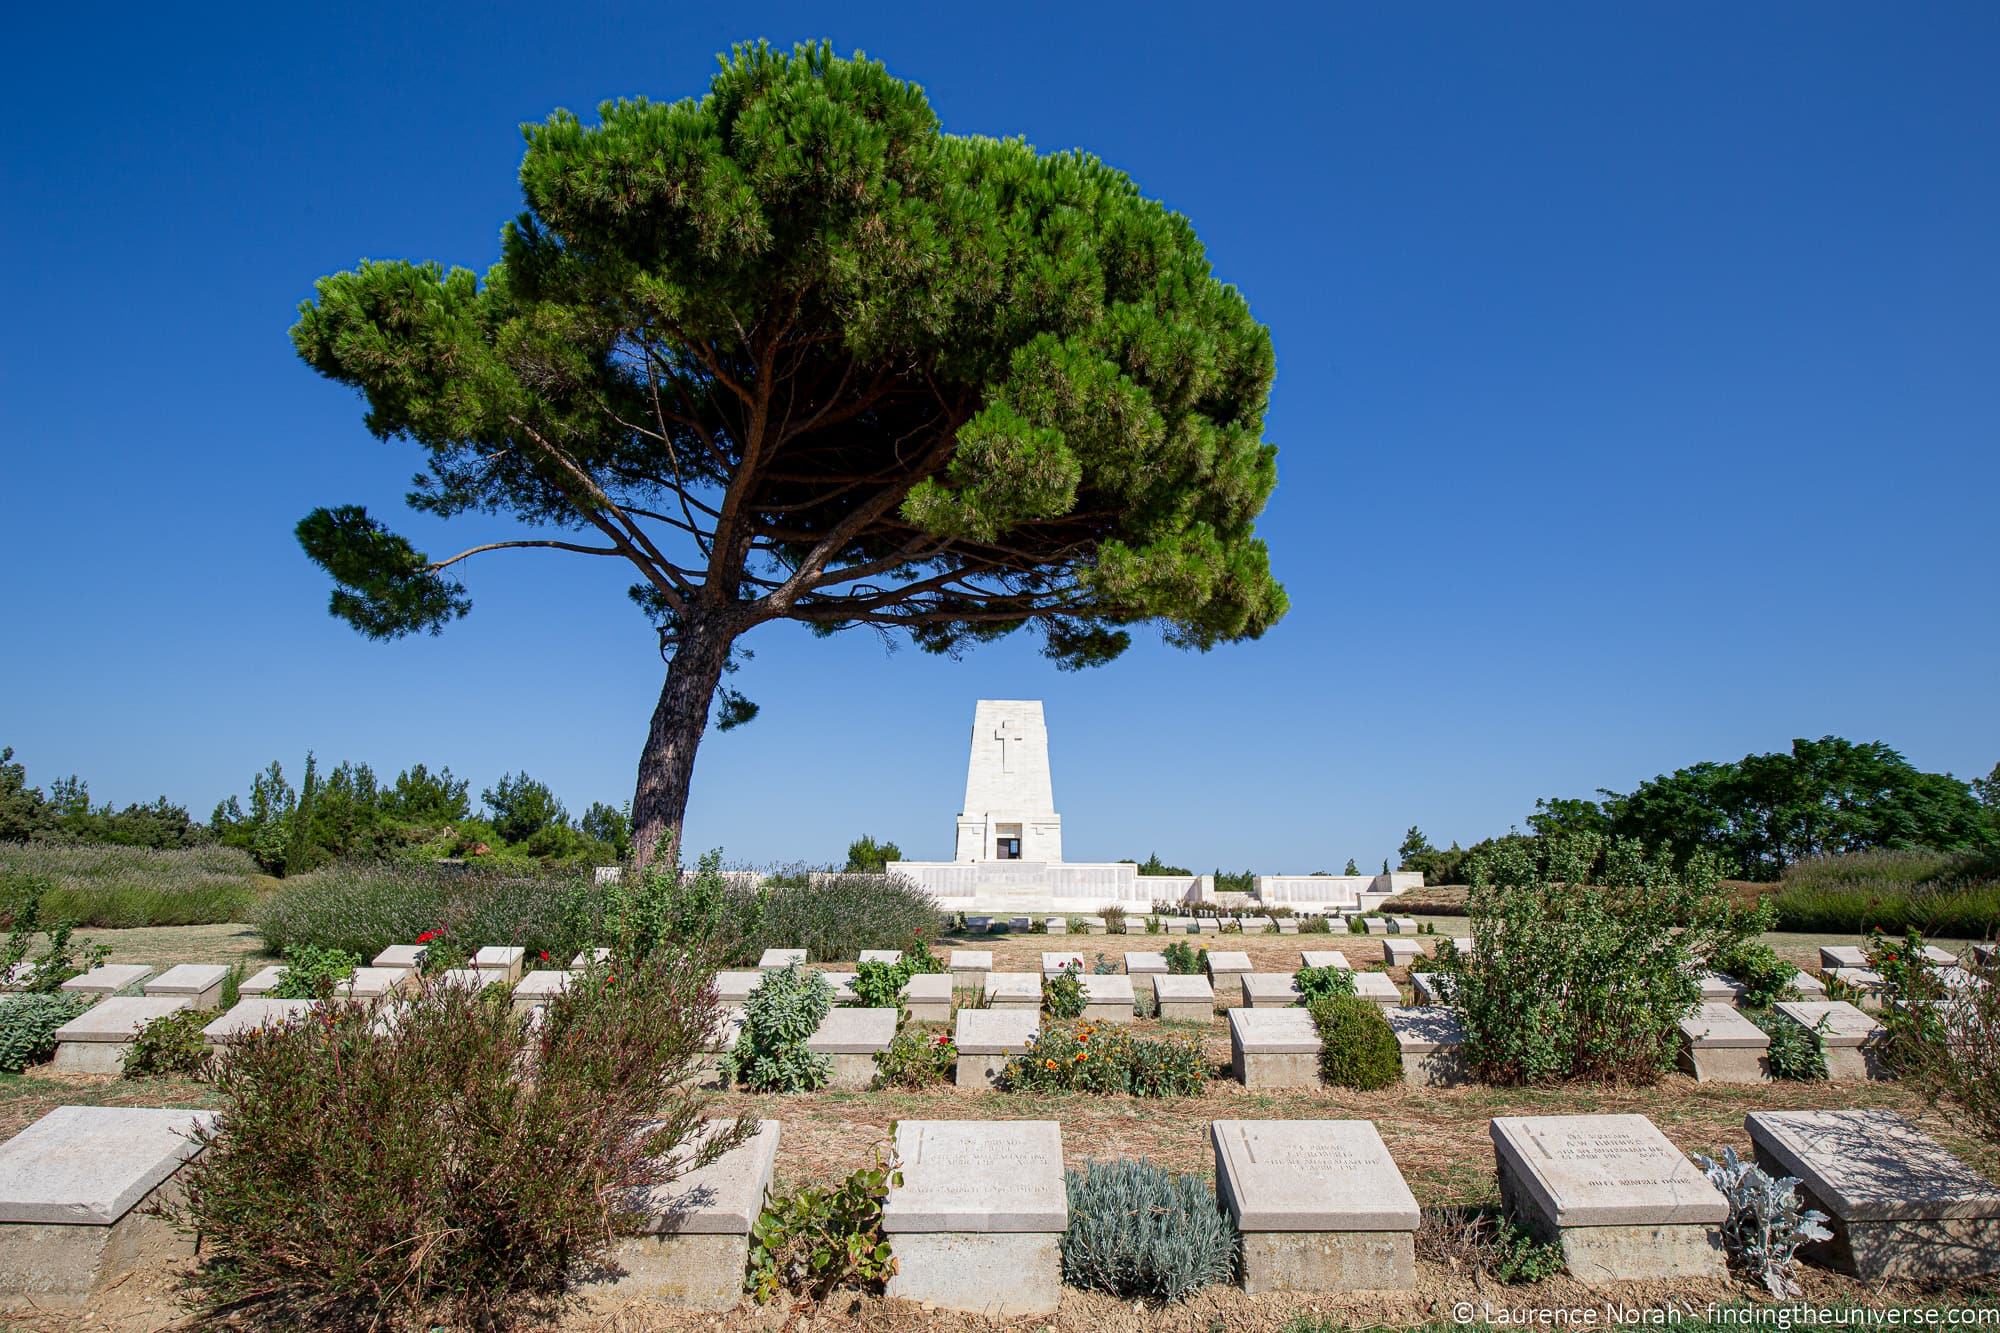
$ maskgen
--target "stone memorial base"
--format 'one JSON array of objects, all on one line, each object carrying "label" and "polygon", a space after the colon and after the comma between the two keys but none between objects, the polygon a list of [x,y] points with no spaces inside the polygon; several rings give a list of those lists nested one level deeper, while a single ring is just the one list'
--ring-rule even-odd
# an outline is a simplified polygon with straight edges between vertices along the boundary
[{"label": "stone memorial base", "polygon": [[1251,1089],[1306,1088],[1320,1086],[1320,1038],[1308,1010],[1293,1008],[1236,1008],[1228,1011],[1232,1054],[1232,1074],[1238,1082]]},{"label": "stone memorial base", "polygon": [[1026,1051],[1029,1037],[1039,1028],[1039,1013],[1028,1010],[967,1010],[958,1012],[954,1040],[957,1051],[954,1080],[957,1086],[984,1090],[991,1089],[1011,1058]]},{"label": "stone memorial base", "polygon": [[668,1235],[652,1234],[622,1238],[613,1248],[609,1259],[625,1273],[604,1287],[620,1298],[642,1298],[697,1309],[726,1312],[743,1299],[744,1275],[748,1259],[748,1233],[741,1235]]},{"label": "stone memorial base", "polygon": [[1383,1012],[1397,1038],[1405,1085],[1415,1087],[1445,1087],[1459,1085],[1469,1080],[1469,1073],[1462,1055],[1463,1025],[1454,1013],[1439,1007],[1389,1007]]},{"label": "stone memorial base", "polygon": [[1356,1231],[1352,1232],[1252,1232],[1242,1235],[1243,1290],[1252,1295],[1275,1291],[1339,1291],[1406,1290],[1415,1286],[1416,1277],[1413,1232]]},{"label": "stone memorial base", "polygon": [[1721,1280],[1727,1277],[1726,1255],[1718,1233],[1713,1228],[1692,1224],[1635,1224],[1622,1226],[1568,1227],[1541,1238],[1559,1241],[1570,1276],[1581,1282],[1699,1277]]},{"label": "stone memorial base", "polygon": [[1154,977],[1159,1020],[1170,1022],[1210,1023],[1215,1011],[1215,993],[1206,977],[1163,973]]},{"label": "stone memorial base", "polygon": [[1086,975],[1078,978],[1085,992],[1086,1003],[1082,1019],[1092,1023],[1129,1023],[1134,1020],[1136,1004],[1135,988],[1130,977],[1123,975]]},{"label": "stone memorial base", "polygon": [[1770,1080],[1768,1057],[1766,1050],[1739,1048],[1704,1048],[1684,1045],[1677,1057],[1677,1066],[1699,1082],[1730,1083],[1762,1083]]},{"label": "stone memorial base", "polygon": [[57,1045],[48,1066],[51,1071],[72,1073],[121,1075],[125,1059],[132,1049],[132,1044],[95,1041],[65,1041]]},{"label": "stone memorial base", "polygon": [[887,1283],[887,1295],[955,1310],[977,1312],[992,1318],[1054,1314],[1058,1308],[1061,1286],[1060,1233],[1013,1233],[935,1232],[898,1234],[891,1240],[899,1271]]},{"label": "stone memorial base", "polygon": [[[603,1285],[615,1296],[643,1298],[701,1310],[730,1310],[742,1299],[750,1230],[762,1208],[772,1175],[780,1133],[779,1122],[765,1120],[755,1134],[708,1165],[643,1193],[639,1204],[645,1216],[641,1234],[620,1239],[609,1257],[624,1273]],[[710,1131],[719,1130],[728,1122],[714,1121]]]}]

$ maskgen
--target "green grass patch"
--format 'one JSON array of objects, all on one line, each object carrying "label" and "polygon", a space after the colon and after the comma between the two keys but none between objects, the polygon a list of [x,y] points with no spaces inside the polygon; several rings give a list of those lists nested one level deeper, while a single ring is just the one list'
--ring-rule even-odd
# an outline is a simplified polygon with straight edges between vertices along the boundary
[{"label": "green grass patch", "polygon": [[73,920],[86,929],[200,925],[247,920],[271,882],[259,874],[253,861],[239,849],[213,846],[168,851],[125,846],[29,842],[0,844],[0,925],[11,924],[13,906],[36,881],[46,886],[40,911],[44,920]]}]

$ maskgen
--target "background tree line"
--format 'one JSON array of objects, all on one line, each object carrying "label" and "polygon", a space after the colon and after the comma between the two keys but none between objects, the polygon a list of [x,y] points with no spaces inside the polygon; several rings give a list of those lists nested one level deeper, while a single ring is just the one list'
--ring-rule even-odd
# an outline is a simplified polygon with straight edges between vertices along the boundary
[{"label": "background tree line", "polygon": [[1987,776],[1964,782],[1948,774],[1924,773],[1883,742],[1857,743],[1832,736],[1794,741],[1789,751],[1747,756],[1736,762],[1702,762],[1646,781],[1627,794],[1600,788],[1597,798],[1539,798],[1525,834],[1515,831],[1464,847],[1435,848],[1418,826],[1410,828],[1399,851],[1401,869],[1422,871],[1429,883],[1467,883],[1472,859],[1532,836],[1590,834],[1605,842],[1626,838],[1684,861],[1698,851],[1713,854],[1733,875],[1750,880],[1776,880],[1788,866],[1816,857],[1867,851],[1923,849],[1963,853],[2000,852],[2000,763]]},{"label": "background tree line", "polygon": [[217,805],[205,825],[163,795],[151,805],[91,806],[87,783],[75,775],[50,782],[47,792],[28,785],[26,770],[9,749],[0,749],[0,840],[111,844],[168,849],[217,843],[246,850],[264,872],[279,876],[302,873],[344,858],[433,860],[458,859],[554,866],[613,864],[630,850],[629,812],[598,801],[574,818],[548,786],[523,772],[504,775],[481,794],[475,811],[468,781],[418,762],[384,783],[366,763],[344,762],[325,772],[309,753],[296,788],[276,760],[253,777],[247,796],[232,795]]}]

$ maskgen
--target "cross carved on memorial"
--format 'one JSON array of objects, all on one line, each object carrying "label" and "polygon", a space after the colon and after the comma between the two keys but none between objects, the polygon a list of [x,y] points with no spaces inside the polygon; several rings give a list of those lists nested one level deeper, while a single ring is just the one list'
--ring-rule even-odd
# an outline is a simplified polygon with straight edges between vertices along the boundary
[{"label": "cross carved on memorial", "polygon": [[1025,739],[1025,735],[1016,721],[1010,718],[1002,722],[995,730],[994,737],[1000,743],[1003,773],[1009,773],[1013,771],[1012,763],[1013,753],[1009,743],[1017,743]]}]

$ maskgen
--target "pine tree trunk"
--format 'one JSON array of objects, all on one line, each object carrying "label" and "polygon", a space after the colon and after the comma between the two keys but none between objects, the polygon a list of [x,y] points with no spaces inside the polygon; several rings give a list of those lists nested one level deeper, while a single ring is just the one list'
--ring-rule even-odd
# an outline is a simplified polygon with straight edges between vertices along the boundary
[{"label": "pine tree trunk", "polygon": [[642,869],[655,862],[669,867],[676,861],[697,750],[706,728],[710,706],[734,637],[731,633],[692,624],[686,625],[668,669],[640,760],[632,808],[634,865]]}]

